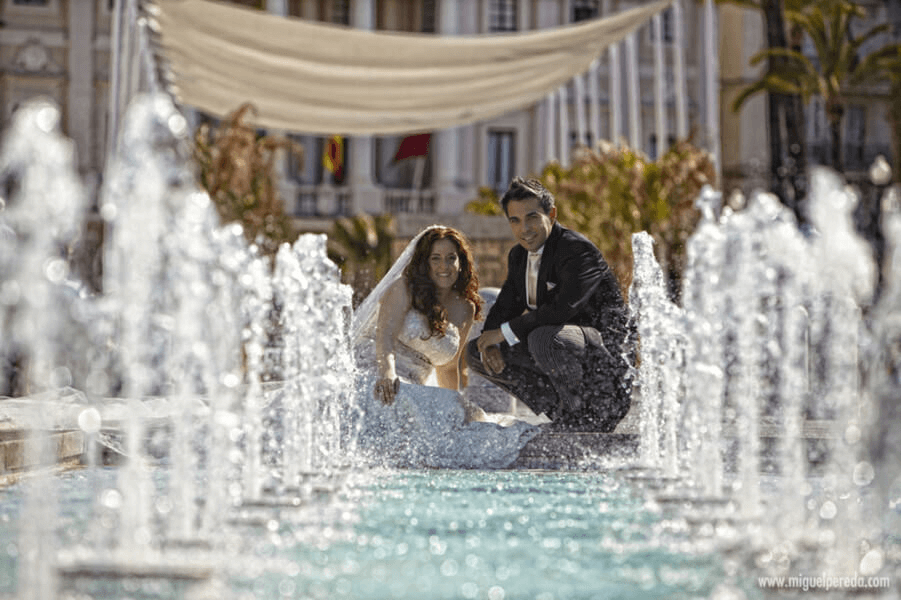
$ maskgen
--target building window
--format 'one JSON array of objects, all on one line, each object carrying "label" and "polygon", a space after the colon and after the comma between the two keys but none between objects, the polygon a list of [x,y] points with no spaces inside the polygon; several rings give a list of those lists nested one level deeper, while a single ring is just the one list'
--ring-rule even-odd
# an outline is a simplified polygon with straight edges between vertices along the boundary
[{"label": "building window", "polygon": [[861,170],[866,168],[864,153],[864,144],[866,129],[866,114],[865,107],[861,105],[849,105],[847,109],[845,125],[845,139],[844,158],[845,168],[856,170]]},{"label": "building window", "polygon": [[350,25],[350,0],[332,0],[329,22],[342,25]]},{"label": "building window", "polygon": [[509,130],[489,130],[487,142],[487,184],[500,194],[505,191],[513,177],[515,162],[515,131]]},{"label": "building window", "polygon": [[572,21],[577,22],[596,18],[599,14],[599,0],[572,0]]},{"label": "building window", "polygon": [[424,33],[436,33],[436,0],[423,0],[421,7],[421,25],[420,30]]},{"label": "building window", "polygon": [[[657,156],[657,133],[651,133],[648,139],[648,147],[646,153],[650,159],[657,160],[662,157]],[[664,154],[676,143],[676,139],[674,135],[671,134],[666,137],[666,142],[664,146]]]},{"label": "building window", "polygon": [[517,0],[491,0],[489,7],[489,32],[509,32],[517,30]]},{"label": "building window", "polygon": [[813,164],[828,164],[830,154],[831,142],[822,99],[817,97],[812,99],[808,107],[807,113],[808,139],[808,157]]},{"label": "building window", "polygon": [[[662,26],[662,40],[664,44],[672,44],[674,41],[674,25],[673,12],[672,8],[668,8],[660,13]],[[655,36],[656,34],[654,28],[655,22],[653,19],[648,22],[648,27],[649,43],[652,44],[655,42]]]},{"label": "building window", "polygon": [[594,141],[592,131],[586,131],[583,139],[579,139],[578,131],[572,130],[574,131],[570,131],[570,149],[573,150],[582,147],[590,149],[594,149]]}]

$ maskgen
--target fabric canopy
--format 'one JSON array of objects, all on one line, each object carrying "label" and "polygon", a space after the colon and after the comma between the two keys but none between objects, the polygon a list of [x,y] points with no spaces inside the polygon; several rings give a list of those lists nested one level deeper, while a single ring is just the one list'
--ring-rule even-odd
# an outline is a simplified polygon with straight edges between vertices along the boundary
[{"label": "fabric canopy", "polygon": [[490,118],[531,105],[589,67],[608,45],[618,42],[673,1],[660,0],[604,18],[558,28],[517,33],[465,36],[377,32],[303,20],[205,0],[158,0],[154,6],[157,50],[162,56],[169,88],[179,102],[221,118],[245,102],[251,102],[258,112],[252,120],[257,126],[319,135],[354,135],[415,133],[456,126]]}]

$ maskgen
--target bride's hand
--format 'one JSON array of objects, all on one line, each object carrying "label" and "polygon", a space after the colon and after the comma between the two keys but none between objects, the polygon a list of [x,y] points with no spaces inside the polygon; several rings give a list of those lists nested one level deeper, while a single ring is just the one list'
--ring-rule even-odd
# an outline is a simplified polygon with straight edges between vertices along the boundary
[{"label": "bride's hand", "polygon": [[376,382],[373,393],[376,399],[380,401],[385,405],[389,405],[393,404],[396,395],[399,389],[399,379],[395,378],[381,377]]}]

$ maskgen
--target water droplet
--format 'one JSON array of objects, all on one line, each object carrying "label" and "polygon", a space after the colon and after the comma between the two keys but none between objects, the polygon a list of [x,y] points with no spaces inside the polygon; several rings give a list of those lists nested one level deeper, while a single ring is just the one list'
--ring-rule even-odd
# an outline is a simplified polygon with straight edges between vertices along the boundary
[{"label": "water droplet", "polygon": [[50,105],[45,105],[39,109],[35,116],[35,123],[37,127],[46,133],[52,133],[57,127],[59,120],[59,111],[54,107]]},{"label": "water droplet", "polygon": [[847,444],[851,445],[855,444],[859,442],[861,438],[861,431],[859,427],[855,424],[849,424],[845,431],[845,440]]},{"label": "water droplet", "polygon": [[877,548],[869,551],[864,555],[860,562],[859,571],[862,576],[872,576],[879,572],[883,565],[884,561],[883,552]]},{"label": "water droplet", "polygon": [[116,489],[107,489],[101,494],[100,501],[103,506],[110,509],[115,510],[120,509],[122,502],[122,494]]},{"label": "water droplet", "polygon": [[505,596],[505,592],[503,587],[498,586],[492,586],[488,591],[488,596],[489,600],[503,600]]},{"label": "water droplet", "polygon": [[181,136],[185,134],[188,126],[185,118],[179,113],[174,113],[168,120],[169,130],[177,136]]},{"label": "water droplet", "polygon": [[66,262],[59,258],[47,260],[44,269],[45,275],[50,282],[56,284],[60,283],[64,280],[68,273],[68,266]]},{"label": "water droplet", "polygon": [[78,416],[77,420],[79,428],[84,432],[91,435],[96,433],[101,429],[102,419],[100,412],[95,407],[90,407],[81,411]]},{"label": "water droplet", "polygon": [[891,166],[883,155],[878,155],[869,169],[869,177],[873,184],[880,186],[886,185],[891,181],[892,173]]},{"label": "water droplet", "polygon": [[172,501],[167,497],[164,496],[157,499],[155,503],[155,507],[158,514],[162,515],[166,515],[170,513],[173,507]]},{"label": "water droplet", "polygon": [[223,378],[223,385],[228,388],[233,388],[237,387],[240,383],[240,378],[237,374],[233,373],[227,373]]},{"label": "water droplet", "polygon": [[834,502],[828,500],[822,504],[820,508],[819,515],[822,519],[832,519],[836,516],[838,511],[836,506]]},{"label": "water droplet", "polygon": [[875,476],[875,471],[873,466],[869,462],[863,461],[856,464],[854,468],[852,477],[855,484],[859,486],[865,486],[872,482]]},{"label": "water droplet", "polygon": [[100,210],[100,215],[103,220],[107,222],[111,222],[115,220],[117,216],[118,212],[116,205],[111,202],[106,202],[101,205]]},{"label": "water droplet", "polygon": [[453,559],[448,559],[442,563],[440,570],[443,576],[450,577],[454,576],[459,572],[458,563]]},{"label": "water droplet", "polygon": [[284,597],[293,597],[296,588],[296,584],[293,580],[286,578],[280,582],[278,587],[280,595]]}]

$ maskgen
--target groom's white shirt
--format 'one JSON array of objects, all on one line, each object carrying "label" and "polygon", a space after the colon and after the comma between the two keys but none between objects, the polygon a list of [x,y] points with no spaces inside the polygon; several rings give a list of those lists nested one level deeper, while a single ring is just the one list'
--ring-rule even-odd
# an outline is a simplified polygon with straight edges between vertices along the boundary
[{"label": "groom's white shirt", "polygon": [[[502,333],[505,339],[510,346],[514,346],[521,341],[519,339],[513,331],[508,322],[503,322],[500,327]],[[528,262],[524,273],[525,281],[525,285],[527,300],[528,304],[529,274]],[[537,250],[533,253],[538,255],[538,264],[540,265],[541,258],[543,257],[544,244]],[[527,304],[529,309],[533,310],[537,309],[537,288],[536,286],[535,297],[535,305]]]}]

